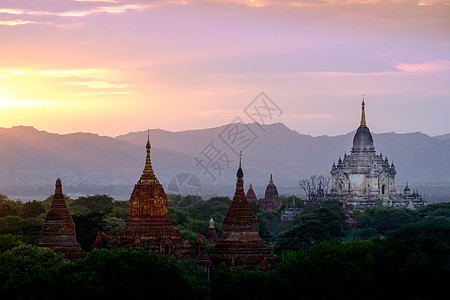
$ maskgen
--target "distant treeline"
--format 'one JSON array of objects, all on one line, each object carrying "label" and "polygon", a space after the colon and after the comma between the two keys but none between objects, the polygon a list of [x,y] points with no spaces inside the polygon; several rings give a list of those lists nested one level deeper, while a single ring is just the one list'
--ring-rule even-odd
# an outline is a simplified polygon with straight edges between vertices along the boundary
[{"label": "distant treeline", "polygon": [[[84,297],[103,299],[142,299],[152,297],[159,299],[276,299],[288,298],[307,299],[447,299],[447,284],[450,280],[450,203],[438,203],[415,209],[378,207],[360,211],[350,211],[350,215],[360,223],[359,229],[350,228],[340,202],[328,199],[318,208],[307,207],[300,198],[282,198],[284,204],[280,211],[261,211],[257,205],[251,206],[257,216],[261,236],[279,259],[279,264],[272,272],[248,271],[223,267],[208,281],[203,270],[192,260],[179,261],[142,250],[90,250],[99,230],[105,242],[114,238],[114,234],[125,225],[128,209],[128,201],[117,201],[108,195],[97,195],[65,200],[77,227],[77,237],[87,254],[86,259],[75,264],[69,263],[49,250],[36,247],[40,239],[40,230],[51,201],[51,196],[45,201],[18,202],[9,200],[5,195],[0,195],[0,299],[72,299]],[[197,196],[169,195],[169,215],[173,223],[181,232],[184,239],[195,241],[199,232],[206,233],[209,218],[214,217],[217,233],[221,235],[221,224],[231,202],[228,197],[214,197],[206,201]],[[302,212],[292,223],[281,222],[280,213],[293,199]]]}]

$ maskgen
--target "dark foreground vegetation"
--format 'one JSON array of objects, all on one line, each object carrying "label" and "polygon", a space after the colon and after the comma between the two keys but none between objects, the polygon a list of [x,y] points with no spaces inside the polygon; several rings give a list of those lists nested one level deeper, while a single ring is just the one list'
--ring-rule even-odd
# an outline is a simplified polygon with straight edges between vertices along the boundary
[{"label": "dark foreground vegetation", "polygon": [[[272,211],[265,212],[254,206],[260,226],[260,234],[279,258],[280,264],[271,272],[247,271],[223,267],[208,280],[194,260],[177,260],[142,250],[90,250],[98,230],[106,241],[114,238],[114,233],[124,226],[127,213],[127,201],[116,201],[105,194],[66,200],[76,223],[78,239],[88,253],[85,259],[73,265],[49,250],[36,247],[40,237],[40,228],[50,201],[23,203],[9,200],[4,196],[0,197],[0,299],[255,299],[448,299],[448,285],[450,281],[450,203],[433,204],[414,210],[380,207],[350,214],[361,223],[360,229],[351,229],[345,221],[346,217],[338,201],[327,201],[318,208],[310,210],[297,198],[297,206],[305,208],[293,223],[280,222],[280,212]],[[209,217],[215,218],[217,231],[221,233],[220,225],[231,201],[225,197],[217,197],[206,201],[194,196],[183,197],[174,195],[169,198],[169,213],[173,222],[186,239],[194,239],[207,230]]]}]

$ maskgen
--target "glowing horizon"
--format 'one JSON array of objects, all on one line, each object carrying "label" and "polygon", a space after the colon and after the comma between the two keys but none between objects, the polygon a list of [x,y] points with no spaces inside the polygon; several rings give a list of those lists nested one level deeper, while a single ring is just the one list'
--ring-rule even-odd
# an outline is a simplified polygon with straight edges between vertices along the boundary
[{"label": "glowing horizon", "polygon": [[344,134],[355,129],[359,113],[362,94],[366,95],[368,126],[374,132],[423,132],[432,136],[450,133],[450,123],[446,113],[450,108],[450,2],[437,0],[415,1],[404,0],[386,1],[375,0],[319,1],[211,0],[184,1],[94,0],[34,1],[16,1],[4,0],[0,7],[0,128],[24,125],[55,133],[87,132],[113,136],[154,127],[172,131],[208,128],[227,124],[237,117],[249,122],[243,109],[263,90],[282,110],[283,114],[269,122],[281,122],[298,132],[315,136]]}]

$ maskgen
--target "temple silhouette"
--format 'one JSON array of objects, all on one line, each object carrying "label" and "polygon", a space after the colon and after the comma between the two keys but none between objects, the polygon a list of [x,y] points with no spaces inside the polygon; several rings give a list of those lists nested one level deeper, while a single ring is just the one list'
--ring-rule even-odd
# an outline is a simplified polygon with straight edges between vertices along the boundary
[{"label": "temple silhouette", "polygon": [[407,185],[403,194],[398,194],[396,190],[395,180],[396,170],[393,162],[389,163],[387,156],[383,157],[381,153],[377,154],[375,150],[373,138],[366,123],[365,110],[365,102],[363,97],[360,124],[354,136],[351,152],[348,156],[345,152],[343,160],[339,157],[337,165],[333,163],[331,171],[332,185],[328,198],[339,200],[348,204],[352,204],[355,208],[362,209],[373,207],[379,202],[383,202],[386,205],[398,207],[407,207],[408,205],[412,208],[424,205],[424,201],[416,191],[413,196],[408,194],[409,190]]},{"label": "temple silhouette", "polygon": [[64,258],[71,261],[76,261],[85,257],[85,255],[76,239],[76,231],[75,224],[72,219],[67,208],[62,191],[62,184],[61,179],[57,178],[55,186],[55,192],[48,212],[42,227],[42,236],[39,246],[48,248],[54,251],[55,253],[64,255]]},{"label": "temple silhouette", "polygon": [[274,263],[274,257],[270,254],[270,250],[266,247],[258,232],[258,222],[246,197],[243,186],[244,182],[243,180],[244,174],[241,165],[241,159],[240,157],[239,166],[236,176],[237,177],[235,193],[232,202],[223,222],[223,233],[216,245],[211,250],[210,257],[212,265],[212,271],[217,270],[222,262],[231,267],[241,267],[246,270],[253,270],[258,268],[262,270],[268,270],[272,268]]},{"label": "temple silhouette", "polygon": [[144,170],[133,190],[129,202],[129,215],[126,222],[126,227],[117,233],[116,241],[114,247],[123,248],[143,248],[159,254],[164,254],[178,258],[190,256],[190,245],[181,239],[180,230],[174,229],[168,215],[168,203],[167,196],[162,185],[159,182],[152,167],[150,152],[151,147],[149,137],[146,146],[146,160]]}]

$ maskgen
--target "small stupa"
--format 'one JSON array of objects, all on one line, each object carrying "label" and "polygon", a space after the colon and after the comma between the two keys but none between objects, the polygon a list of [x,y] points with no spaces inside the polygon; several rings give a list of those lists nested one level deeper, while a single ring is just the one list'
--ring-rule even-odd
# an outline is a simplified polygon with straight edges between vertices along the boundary
[{"label": "small stupa", "polygon": [[211,249],[210,256],[213,272],[218,269],[222,262],[231,267],[241,267],[247,270],[254,270],[258,268],[264,270],[270,269],[273,265],[274,258],[258,234],[258,222],[246,198],[243,186],[243,171],[241,165],[241,157],[237,174],[236,190],[230,207],[223,222],[223,233],[215,247]]},{"label": "small stupa", "polygon": [[64,258],[71,261],[76,261],[85,257],[85,255],[76,239],[76,231],[75,224],[72,219],[67,208],[62,191],[62,183],[59,177],[56,181],[55,191],[51,205],[42,227],[42,236],[39,246],[49,248],[55,252],[64,255]]}]

